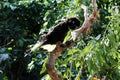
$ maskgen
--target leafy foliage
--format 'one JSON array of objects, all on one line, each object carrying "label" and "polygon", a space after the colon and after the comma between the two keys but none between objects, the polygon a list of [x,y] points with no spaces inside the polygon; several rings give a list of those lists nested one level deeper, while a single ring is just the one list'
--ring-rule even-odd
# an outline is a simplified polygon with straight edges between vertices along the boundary
[{"label": "leafy foliage", "polygon": [[[77,16],[80,20],[82,23],[84,19],[83,16],[83,12],[80,7],[81,4],[85,4],[89,6],[89,13],[91,13],[92,12],[91,7],[90,0],[81,0],[83,1],[77,0],[74,1],[66,0],[14,0],[8,1],[10,0],[2,0],[4,1],[0,1],[0,80],[36,80],[45,79],[49,80],[50,79],[46,71],[45,64],[47,62],[48,54],[43,51],[36,51],[30,56],[24,57],[24,52],[36,42],[39,36],[38,36],[40,31],[41,34],[42,31],[47,29],[55,25],[60,19],[64,17]],[[98,8],[100,12],[98,18],[98,22],[92,26],[92,32],[89,36],[85,37],[81,35],[76,42],[76,44],[72,47],[63,53],[56,62],[55,66],[62,78],[66,79],[75,80],[73,79],[79,80],[83,80],[92,79],[93,77],[100,78],[104,77],[108,80],[119,80],[120,74],[120,27],[120,9],[119,4],[120,6],[120,1],[116,0],[104,0],[102,1],[98,1]],[[70,38],[65,38],[68,39]]]}]

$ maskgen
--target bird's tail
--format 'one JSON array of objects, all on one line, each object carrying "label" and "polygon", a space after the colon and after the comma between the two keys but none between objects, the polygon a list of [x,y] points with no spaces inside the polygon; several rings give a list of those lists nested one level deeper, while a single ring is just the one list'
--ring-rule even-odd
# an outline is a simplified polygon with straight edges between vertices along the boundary
[{"label": "bird's tail", "polygon": [[24,58],[25,57],[37,49],[42,46],[42,43],[43,45],[45,41],[40,41],[42,42],[38,41],[37,42],[32,48],[31,48],[27,50],[26,50],[25,54]]},{"label": "bird's tail", "polygon": [[44,42],[44,41],[39,42],[41,41],[37,41],[37,43],[31,48],[31,52],[35,51],[37,48],[41,47]]}]

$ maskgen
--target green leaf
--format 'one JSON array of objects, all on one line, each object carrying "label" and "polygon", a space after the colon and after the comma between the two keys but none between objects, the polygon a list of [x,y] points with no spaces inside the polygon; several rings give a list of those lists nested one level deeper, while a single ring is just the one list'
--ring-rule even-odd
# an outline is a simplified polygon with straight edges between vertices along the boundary
[{"label": "green leaf", "polygon": [[16,43],[17,46],[23,47],[24,43],[25,42],[21,39],[19,39]]},{"label": "green leaf", "polygon": [[64,43],[68,40],[70,39],[71,31],[71,29],[67,34],[67,35],[64,39],[63,43]]},{"label": "green leaf", "polygon": [[79,67],[80,66],[80,62],[77,62],[76,65],[76,67]]},{"label": "green leaf", "polygon": [[27,69],[28,69],[29,72],[35,67],[34,62],[35,61],[31,61],[28,65]]},{"label": "green leaf", "polygon": [[48,60],[48,59],[47,57],[44,61],[44,62],[42,66],[42,70],[41,68],[40,74],[44,73],[46,70],[46,63]]},{"label": "green leaf", "polygon": [[12,50],[12,47],[9,47],[7,48],[9,52],[10,51]]}]

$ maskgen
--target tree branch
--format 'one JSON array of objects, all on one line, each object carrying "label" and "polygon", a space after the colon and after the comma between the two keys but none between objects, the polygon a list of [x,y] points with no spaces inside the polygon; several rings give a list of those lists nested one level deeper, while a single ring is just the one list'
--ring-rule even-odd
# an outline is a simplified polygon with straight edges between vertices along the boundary
[{"label": "tree branch", "polygon": [[74,43],[73,40],[69,40],[71,41],[68,41],[64,44],[63,44],[59,42],[58,42],[54,51],[50,53],[48,61],[46,64],[46,68],[48,73],[50,76],[52,80],[63,80],[61,78],[57,73],[54,68],[54,65],[55,61],[60,55],[62,53],[69,47]]},{"label": "tree branch", "polygon": [[58,42],[54,51],[49,54],[49,58],[47,64],[46,62],[46,66],[48,73],[50,76],[52,80],[63,80],[61,78],[57,73],[54,68],[54,64],[56,59],[68,48],[73,45],[78,36],[82,33],[82,34],[87,35],[91,32],[91,26],[95,21],[96,23],[97,18],[97,14],[98,12],[97,7],[96,0],[92,0],[93,7],[93,11],[91,15],[89,17],[88,14],[88,10],[86,6],[82,5],[81,7],[84,11],[84,17],[85,19],[83,24],[80,28],[75,30],[71,33],[72,37],[70,40],[63,44],[59,42]]},{"label": "tree branch", "polygon": [[82,5],[81,7],[84,11],[84,17],[85,19],[83,24],[81,28],[75,30],[71,33],[73,41],[74,39],[74,42],[81,33],[85,35],[88,35],[91,31],[91,25],[95,22],[97,21],[97,16],[98,12],[97,7],[96,0],[92,0],[93,7],[93,11],[91,15],[89,17],[87,11],[88,11],[86,6]]}]

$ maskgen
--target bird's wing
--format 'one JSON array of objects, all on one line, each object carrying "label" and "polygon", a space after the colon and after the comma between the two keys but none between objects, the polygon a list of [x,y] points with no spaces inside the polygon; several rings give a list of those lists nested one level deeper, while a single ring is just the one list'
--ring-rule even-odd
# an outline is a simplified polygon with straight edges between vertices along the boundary
[{"label": "bird's wing", "polygon": [[[32,52],[41,47],[42,48],[41,46],[43,45],[47,38],[47,34],[48,35],[52,32],[54,28],[50,28],[49,30],[45,31],[45,34],[43,31],[44,34],[40,36],[39,42],[38,40],[37,43],[30,49],[31,51]],[[45,48],[44,46],[43,48]],[[48,47],[48,46],[47,45],[47,47]]]}]

